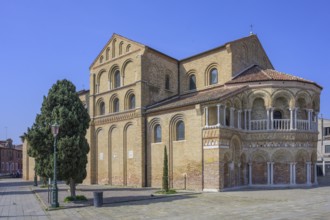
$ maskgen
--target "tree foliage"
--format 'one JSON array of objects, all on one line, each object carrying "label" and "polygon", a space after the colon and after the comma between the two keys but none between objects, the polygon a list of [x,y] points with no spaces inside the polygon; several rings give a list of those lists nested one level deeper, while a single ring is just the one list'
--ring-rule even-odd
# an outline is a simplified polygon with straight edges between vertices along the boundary
[{"label": "tree foliage", "polygon": [[54,138],[51,132],[51,124],[57,122],[60,126],[59,133],[57,136],[57,177],[60,180],[65,180],[68,185],[70,183],[71,195],[75,197],[75,185],[82,182],[86,176],[87,155],[89,151],[89,146],[85,136],[89,126],[90,118],[87,111],[79,98],[74,85],[69,80],[60,80],[50,88],[47,97],[44,97],[41,109],[41,113],[37,115],[34,124],[28,130],[25,136],[29,143],[30,147],[28,151],[28,155],[35,158],[36,162],[36,171],[39,176],[48,177],[52,177],[53,173],[53,150]]}]

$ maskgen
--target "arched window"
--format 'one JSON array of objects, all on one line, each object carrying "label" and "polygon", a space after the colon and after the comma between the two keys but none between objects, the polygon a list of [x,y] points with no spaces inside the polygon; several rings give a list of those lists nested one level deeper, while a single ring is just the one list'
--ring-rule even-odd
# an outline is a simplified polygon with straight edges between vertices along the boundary
[{"label": "arched window", "polygon": [[134,109],[135,107],[135,96],[133,93],[129,98],[129,109]]},{"label": "arched window", "polygon": [[165,78],[165,89],[169,90],[170,88],[170,82],[169,75],[166,75]]},{"label": "arched window", "polygon": [[130,50],[131,45],[129,43],[126,48],[126,52],[129,52]]},{"label": "arched window", "polygon": [[179,121],[176,125],[176,140],[184,140],[185,138],[185,128],[184,123],[183,121]]},{"label": "arched window", "polygon": [[99,105],[99,111],[100,115],[104,115],[105,113],[105,106],[104,102],[101,102]]},{"label": "arched window", "polygon": [[282,115],[281,111],[277,111],[279,110],[273,112],[273,118],[276,119],[282,119]]},{"label": "arched window", "polygon": [[115,98],[113,102],[113,112],[119,112],[119,99],[117,98]]},{"label": "arched window", "polygon": [[120,71],[118,70],[116,70],[114,76],[114,88],[116,88],[120,87]]},{"label": "arched window", "polygon": [[100,59],[100,63],[104,62],[103,61],[103,56],[101,56]]},{"label": "arched window", "polygon": [[154,128],[154,142],[157,143],[162,141],[161,127],[158,123]]},{"label": "arched window", "polygon": [[214,69],[211,69],[209,79],[209,85],[217,84],[218,82],[218,72],[216,68],[212,68]]},{"label": "arched window", "polygon": [[116,53],[115,51],[116,47],[116,39],[113,39],[112,46],[112,58],[114,58]]},{"label": "arched window", "polygon": [[109,58],[110,51],[110,47],[108,47],[106,51],[106,60],[110,59]]},{"label": "arched window", "polygon": [[195,90],[196,88],[196,79],[195,75],[191,75],[189,78],[189,90]]},{"label": "arched window", "polygon": [[120,42],[119,47],[119,55],[122,55],[123,42]]}]

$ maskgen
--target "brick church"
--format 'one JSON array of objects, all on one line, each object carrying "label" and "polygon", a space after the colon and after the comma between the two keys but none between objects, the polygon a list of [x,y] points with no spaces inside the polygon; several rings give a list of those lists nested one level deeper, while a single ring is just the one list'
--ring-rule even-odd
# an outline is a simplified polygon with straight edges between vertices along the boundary
[{"label": "brick church", "polygon": [[[90,115],[91,121],[87,136],[90,146],[85,184],[107,184],[119,186],[142,186],[161,187],[164,151],[166,146],[169,157],[169,179],[171,188],[211,191],[221,191],[229,188],[242,187],[306,186],[317,184],[316,171],[317,149],[317,125],[322,87],[314,82],[295,76],[276,71],[263,48],[257,36],[253,35],[229,42],[217,47],[181,60],[176,59],[154,49],[114,33],[90,66],[90,90],[78,92]],[[24,170],[26,180],[33,177],[32,168]],[[34,162],[29,158],[25,158],[25,165]]]}]

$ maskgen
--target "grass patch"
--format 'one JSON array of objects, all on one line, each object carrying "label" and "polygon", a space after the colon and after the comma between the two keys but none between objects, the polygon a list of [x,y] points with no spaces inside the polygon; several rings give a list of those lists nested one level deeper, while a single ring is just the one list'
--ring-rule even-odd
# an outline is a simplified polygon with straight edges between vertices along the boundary
[{"label": "grass patch", "polygon": [[167,190],[169,191],[162,190],[154,192],[157,194],[166,194],[164,195],[171,194],[176,194],[177,193],[176,190],[172,189]]},{"label": "grass patch", "polygon": [[87,198],[83,195],[77,195],[75,199],[73,199],[75,198],[71,196],[67,196],[64,200],[64,202],[69,203],[67,202],[80,201],[87,201]]}]

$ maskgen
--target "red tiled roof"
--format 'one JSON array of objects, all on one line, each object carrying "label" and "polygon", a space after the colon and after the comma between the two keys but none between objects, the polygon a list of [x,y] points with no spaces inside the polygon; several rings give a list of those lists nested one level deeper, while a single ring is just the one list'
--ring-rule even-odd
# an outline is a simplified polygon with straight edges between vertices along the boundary
[{"label": "red tiled roof", "polygon": [[314,82],[299,77],[288,74],[283,73],[272,69],[263,69],[259,66],[258,65],[254,65],[246,70],[239,74],[230,81],[229,81],[225,84],[232,84],[249,82],[268,81],[295,81],[314,84],[318,87],[323,88]]},{"label": "red tiled roof", "polygon": [[156,104],[148,107],[147,110],[148,113],[156,111],[164,110],[178,107],[182,107],[190,105],[194,105],[200,103],[216,100],[221,100],[228,97],[229,96],[236,94],[242,91],[243,88],[248,87],[244,85],[240,86],[227,87],[223,85],[205,90],[195,92],[184,95],[172,97],[172,98]]}]

